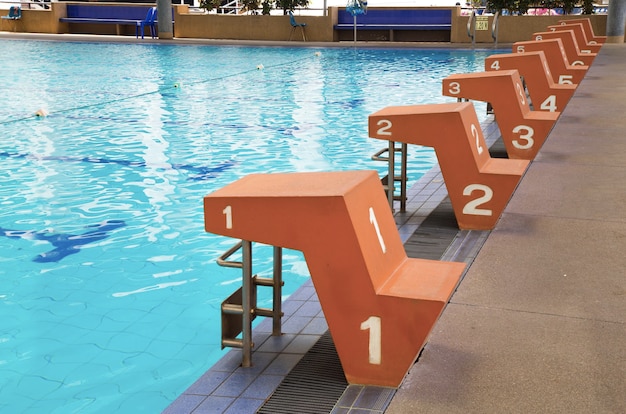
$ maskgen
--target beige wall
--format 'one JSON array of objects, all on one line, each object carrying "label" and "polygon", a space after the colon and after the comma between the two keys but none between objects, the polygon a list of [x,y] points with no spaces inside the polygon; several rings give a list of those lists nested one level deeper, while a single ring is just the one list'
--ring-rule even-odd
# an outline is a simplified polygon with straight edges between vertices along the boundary
[{"label": "beige wall", "polygon": [[[546,31],[548,26],[557,24],[561,20],[567,19],[568,16],[500,16],[498,27],[498,43],[512,43],[518,41],[530,40],[533,33],[537,32]],[[459,16],[456,23],[453,26],[451,37],[451,43],[471,43],[471,38],[468,37],[467,28],[468,16]],[[594,15],[590,17],[595,34],[603,36],[606,32],[606,15]],[[493,16],[488,16],[489,22],[489,30],[483,31],[476,31],[476,43],[494,43],[491,34],[491,28],[493,20]],[[571,18],[579,18],[582,16],[569,16]]]},{"label": "beige wall", "polygon": [[[187,6],[177,6],[175,12],[174,36],[178,38],[232,39],[248,40],[287,41],[292,34],[292,40],[302,40],[302,35],[299,28],[292,32],[289,16],[263,15],[225,15],[190,13]],[[301,23],[306,23],[305,36],[308,41],[333,42],[333,35],[332,22],[333,16],[296,16],[296,22]]]},{"label": "beige wall", "polygon": [[52,7],[48,10],[31,9],[22,9],[22,18],[15,21],[4,19],[0,19],[0,30],[5,31],[12,31],[34,33],[63,33],[67,31],[62,29],[58,19],[65,15],[65,3],[51,3]]},{"label": "beige wall", "polygon": [[[174,37],[185,38],[250,40],[282,41],[289,40],[292,29],[288,16],[267,16],[225,15],[190,13],[186,5],[175,6]],[[72,25],[59,23],[59,18],[66,16],[65,2],[53,2],[50,10],[33,10],[25,9],[21,20],[15,21],[0,18],[0,30],[39,33],[74,33],[117,34],[134,35],[135,27],[130,25],[119,26],[98,24],[88,25]],[[510,43],[522,40],[529,40],[534,32],[545,31],[548,25],[557,24],[564,16],[501,16],[499,22],[498,43]],[[333,26],[337,21],[337,7],[329,8],[328,16],[297,16],[296,20],[307,24],[305,31],[307,41],[330,42],[339,40],[338,33],[333,30]],[[451,36],[451,43],[470,43],[471,39],[467,35],[467,16],[460,16],[460,8],[453,12]],[[590,16],[596,34],[602,35],[606,33],[606,14]],[[476,32],[476,43],[493,43],[490,30],[493,16],[489,16],[489,30]],[[300,29],[293,31],[292,40],[302,40]],[[575,19],[581,16],[570,16]]]}]

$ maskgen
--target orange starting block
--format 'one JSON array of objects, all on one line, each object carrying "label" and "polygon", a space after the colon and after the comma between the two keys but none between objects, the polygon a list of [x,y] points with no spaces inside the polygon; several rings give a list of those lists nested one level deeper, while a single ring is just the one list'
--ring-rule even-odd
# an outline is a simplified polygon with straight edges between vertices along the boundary
[{"label": "orange starting block", "polygon": [[298,250],[303,252],[348,383],[397,387],[416,359],[434,325],[456,287],[466,264],[407,258],[381,183],[376,171],[349,171],[343,172],[276,174],[255,174],[247,176],[204,197],[205,230],[211,233]]},{"label": "orange starting block", "polygon": [[587,73],[588,66],[574,66],[570,65],[561,39],[549,39],[551,40],[517,42],[513,44],[513,53],[525,53],[530,52],[543,51],[548,62],[552,73],[553,79],[557,84],[578,85]]},{"label": "orange starting block", "polygon": [[561,39],[569,63],[573,66],[590,66],[597,55],[594,53],[582,53],[580,50],[575,38],[573,30],[563,30],[561,31],[538,32],[533,34],[533,40],[539,41],[553,39]]},{"label": "orange starting block", "polygon": [[576,24],[578,23],[582,24],[587,38],[589,43],[591,44],[595,43],[600,44],[605,44],[607,37],[605,36],[599,36],[595,35],[591,22],[589,18],[575,18],[573,19],[561,20],[558,22],[562,25]]},{"label": "orange starting block", "polygon": [[459,98],[488,102],[492,105],[497,123],[509,158],[533,160],[540,149],[559,116],[560,112],[531,111],[524,87],[517,70],[501,70],[496,72],[482,72],[452,75],[443,79],[443,95]]},{"label": "orange starting block", "polygon": [[497,159],[490,157],[472,102],[457,102],[459,103],[388,107],[370,115],[368,122],[370,138],[434,147],[457,221],[461,229],[487,230],[494,227],[529,163],[529,160]]},{"label": "orange starting block", "polygon": [[573,33],[581,53],[592,53],[597,54],[603,45],[599,44],[591,44],[589,43],[583,28],[583,23],[574,23],[566,25],[552,25],[547,28],[551,31],[557,31],[572,30]]},{"label": "orange starting block", "polygon": [[517,70],[524,81],[533,104],[535,110],[554,112],[562,112],[576,90],[576,86],[572,85],[556,84],[553,79],[548,62],[543,51],[538,52],[516,53],[491,55],[485,59],[485,69],[488,71],[511,70]]}]

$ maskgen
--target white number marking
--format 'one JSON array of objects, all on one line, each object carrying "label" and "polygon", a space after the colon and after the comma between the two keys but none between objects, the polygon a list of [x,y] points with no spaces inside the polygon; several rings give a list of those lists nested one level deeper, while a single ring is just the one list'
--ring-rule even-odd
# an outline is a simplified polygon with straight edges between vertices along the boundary
[{"label": "white number marking", "polygon": [[369,210],[369,217],[370,223],[374,226],[378,239],[380,245],[383,253],[386,253],[386,247],[382,236],[380,230],[374,211],[372,207],[370,207]]},{"label": "white number marking", "polygon": [[379,130],[378,128],[377,133],[378,135],[387,136],[391,136],[392,134],[390,130],[392,126],[392,125],[391,121],[382,119],[384,120],[380,120],[377,122],[377,126],[379,126]]},{"label": "white number marking", "polygon": [[500,70],[500,65],[499,60],[494,60],[492,64],[491,63],[490,68],[496,70]]},{"label": "white number marking", "polygon": [[520,97],[520,101],[521,105],[525,105],[526,103],[525,97],[525,93],[521,84],[520,83],[516,83],[516,88]]},{"label": "white number marking", "polygon": [[479,155],[483,153],[484,149],[480,144],[480,135],[477,128],[474,124],[471,124],[471,131],[472,137],[474,137],[478,154]]},{"label": "white number marking", "polygon": [[555,95],[551,95],[545,100],[544,100],[540,106],[540,109],[546,111],[552,112],[556,112],[557,110],[556,97]]},{"label": "white number marking", "polygon": [[573,80],[573,75],[560,75],[559,78],[559,84],[573,84],[572,78]]},{"label": "white number marking", "polygon": [[226,228],[228,229],[232,229],[233,225],[232,216],[232,208],[229,204],[223,211],[224,216],[225,214],[226,220]]},{"label": "white number marking", "polygon": [[461,91],[459,82],[451,82],[449,85],[449,93],[452,94],[459,94]]},{"label": "white number marking", "polygon": [[482,191],[483,195],[474,200],[471,201],[466,204],[463,209],[463,214],[473,215],[490,216],[492,215],[492,210],[488,209],[484,209],[476,208],[483,204],[488,202],[492,199],[493,195],[493,190],[489,187],[485,185],[479,184],[471,184],[466,186],[463,192],[463,195],[467,196],[471,195],[474,191]]},{"label": "white number marking", "polygon": [[[526,142],[525,144],[521,144],[517,139],[512,141],[513,146],[519,149],[523,149],[523,150],[532,148],[534,144],[533,136],[534,134],[534,130],[532,127],[524,125],[518,125],[511,131],[516,134],[520,134],[519,138],[525,140]],[[521,133],[522,131],[526,131],[526,133]]]},{"label": "white number marking", "polygon": [[517,48],[517,53],[524,53],[525,51],[525,46],[521,45],[518,45]]},{"label": "white number marking", "polygon": [[382,340],[381,329],[381,318],[376,316],[370,316],[368,319],[361,323],[360,328],[362,330],[369,330],[369,356],[368,361],[370,364],[379,365],[381,364],[382,356],[382,348],[381,344]]},{"label": "white number marking", "polygon": [[574,61],[572,64],[572,66],[576,66],[576,65],[580,66],[584,66],[585,65],[584,62],[580,61]]},{"label": "white number marking", "polygon": [[549,68],[548,63],[547,61],[542,62],[544,63],[544,69],[547,76],[551,77],[551,72]]}]

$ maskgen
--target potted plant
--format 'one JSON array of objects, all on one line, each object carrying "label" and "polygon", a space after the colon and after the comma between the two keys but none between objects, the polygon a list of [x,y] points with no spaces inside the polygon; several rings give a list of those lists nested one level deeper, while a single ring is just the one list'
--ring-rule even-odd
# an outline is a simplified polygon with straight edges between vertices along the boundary
[{"label": "potted plant", "polygon": [[208,12],[219,7],[220,7],[222,0],[200,0],[199,7],[204,9],[207,13]]},{"label": "potted plant", "polygon": [[260,5],[261,0],[242,0],[242,3],[243,9],[249,12],[254,15],[258,14],[258,10]]}]

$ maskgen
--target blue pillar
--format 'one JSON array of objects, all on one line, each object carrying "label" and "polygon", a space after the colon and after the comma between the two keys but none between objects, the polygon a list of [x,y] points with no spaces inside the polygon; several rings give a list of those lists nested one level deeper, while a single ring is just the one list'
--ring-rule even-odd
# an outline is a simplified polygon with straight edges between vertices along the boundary
[{"label": "blue pillar", "polygon": [[612,43],[624,43],[624,39],[626,22],[626,0],[611,0],[609,4],[607,22],[607,42]]},{"label": "blue pillar", "polygon": [[172,4],[171,0],[157,0],[157,4],[158,16],[157,18],[158,22],[158,39],[173,39],[172,9]]}]

